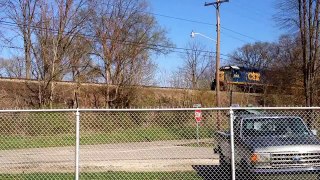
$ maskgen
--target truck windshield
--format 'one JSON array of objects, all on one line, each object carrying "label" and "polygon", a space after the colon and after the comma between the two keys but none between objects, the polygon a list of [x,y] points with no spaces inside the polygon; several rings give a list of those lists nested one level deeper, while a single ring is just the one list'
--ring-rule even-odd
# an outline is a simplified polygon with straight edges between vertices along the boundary
[{"label": "truck windshield", "polygon": [[296,136],[311,135],[310,131],[308,129],[303,122],[302,119],[293,117],[291,118],[266,118],[248,119],[244,119],[243,122],[243,135],[246,136],[252,136],[250,137],[259,136]]}]

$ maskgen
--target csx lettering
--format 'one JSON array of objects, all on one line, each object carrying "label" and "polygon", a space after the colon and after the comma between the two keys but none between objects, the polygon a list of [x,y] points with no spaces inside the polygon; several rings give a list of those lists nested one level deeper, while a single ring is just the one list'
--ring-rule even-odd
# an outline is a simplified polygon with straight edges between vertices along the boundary
[{"label": "csx lettering", "polygon": [[254,81],[260,81],[260,73],[259,73],[252,72],[248,73],[248,79]]}]

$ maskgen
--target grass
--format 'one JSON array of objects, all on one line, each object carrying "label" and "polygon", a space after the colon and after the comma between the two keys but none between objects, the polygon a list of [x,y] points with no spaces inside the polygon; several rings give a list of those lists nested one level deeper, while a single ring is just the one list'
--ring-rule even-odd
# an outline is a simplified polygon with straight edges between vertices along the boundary
[{"label": "grass", "polygon": [[[195,127],[172,127],[168,128],[160,127],[149,127],[147,128],[134,128],[128,129],[118,130],[111,132],[106,133],[100,132],[99,133],[93,132],[81,132],[80,145],[91,145],[100,144],[117,143],[140,142],[171,140],[196,139]],[[58,147],[73,146],[75,145],[75,138],[73,134],[66,134],[62,135],[35,136],[26,136],[0,135],[0,149],[3,150],[30,148]],[[200,138],[213,138],[213,133],[212,129],[203,127],[200,130]]]},{"label": "grass", "polygon": [[[150,180],[169,179],[193,179],[198,180],[196,179],[201,179],[197,174],[196,172],[105,172],[101,173],[81,173],[80,175],[80,179],[101,179],[106,180],[111,179],[109,180],[120,179],[146,179]],[[74,178],[74,174],[70,173],[33,173],[29,174],[0,174],[0,179],[4,180],[17,179],[31,180],[32,179],[46,179],[55,180],[68,179],[72,180],[76,178]]]}]

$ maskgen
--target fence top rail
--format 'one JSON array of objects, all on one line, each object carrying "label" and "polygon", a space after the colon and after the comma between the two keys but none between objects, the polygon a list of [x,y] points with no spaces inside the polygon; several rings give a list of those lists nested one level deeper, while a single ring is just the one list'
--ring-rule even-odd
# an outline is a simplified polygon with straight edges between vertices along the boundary
[{"label": "fence top rail", "polygon": [[132,109],[80,109],[78,110],[83,112],[96,111],[101,111],[99,112],[108,111],[115,112],[124,111],[128,111],[126,112],[133,111],[191,111],[200,110],[207,111],[214,110],[212,111],[225,110],[320,110],[320,107],[223,107],[219,108],[213,107],[215,108],[156,108]]},{"label": "fence top rail", "polygon": [[199,110],[208,111],[213,110],[211,111],[226,110],[320,110],[320,107],[223,107],[219,108],[213,107],[215,108],[144,108],[140,109],[136,108],[126,109],[14,109],[0,110],[0,113],[11,112],[78,112],[124,112],[143,111],[190,111]]},{"label": "fence top rail", "polygon": [[166,111],[189,111],[200,110],[207,111],[214,110],[212,111],[225,110],[320,110],[320,107],[222,107],[220,108],[164,108],[138,109],[79,109],[79,111],[111,111],[115,112],[124,111]]},{"label": "fence top rail", "polygon": [[0,110],[0,113],[12,113],[17,112],[15,113],[22,112],[75,112],[78,110],[76,109],[2,109],[4,110]]}]

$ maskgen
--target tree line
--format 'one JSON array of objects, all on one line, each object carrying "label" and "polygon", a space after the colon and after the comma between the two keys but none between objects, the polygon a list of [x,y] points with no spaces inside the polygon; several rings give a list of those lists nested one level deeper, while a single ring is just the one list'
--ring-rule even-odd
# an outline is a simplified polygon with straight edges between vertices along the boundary
[{"label": "tree line", "polygon": [[[11,59],[1,59],[1,69],[2,76],[39,80],[38,87],[31,87],[33,91],[37,91],[39,106],[53,106],[55,95],[55,81],[69,80],[78,83],[80,88],[81,82],[97,82],[106,84],[105,99],[105,105],[107,109],[121,93],[121,87],[130,85],[151,84],[155,69],[155,64],[150,57],[154,53],[167,53],[172,44],[166,36],[166,30],[160,26],[152,15],[146,13],[150,7],[146,1],[136,0],[56,0],[52,1],[40,0],[1,0],[2,13],[0,26],[2,27],[1,39],[4,44],[17,49],[17,44],[23,44],[22,53]],[[78,93],[75,89],[75,100]]]}]

